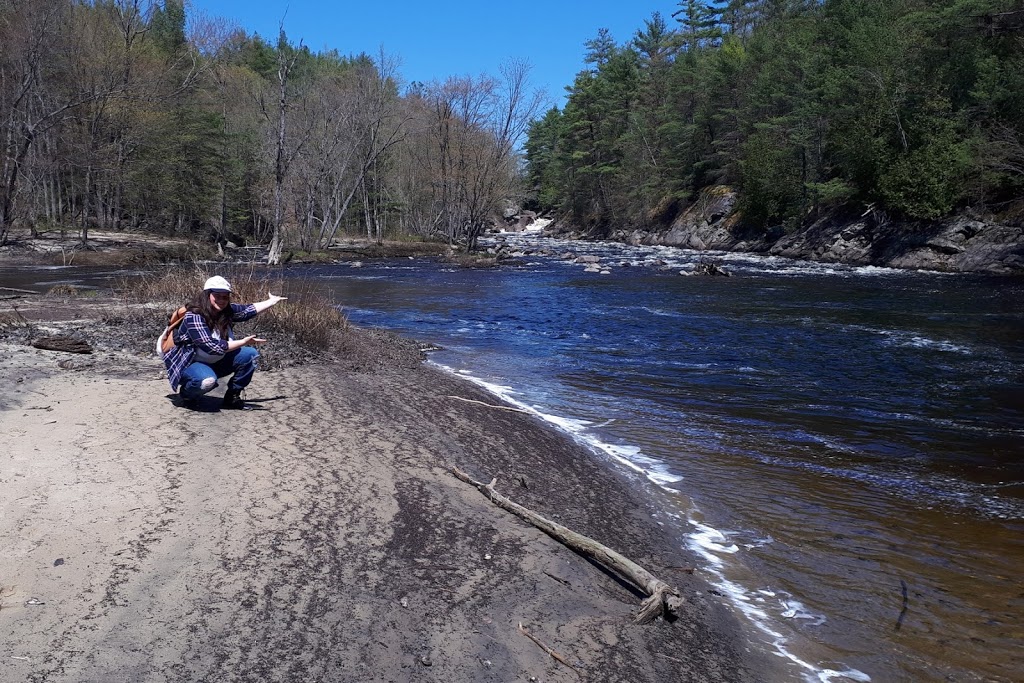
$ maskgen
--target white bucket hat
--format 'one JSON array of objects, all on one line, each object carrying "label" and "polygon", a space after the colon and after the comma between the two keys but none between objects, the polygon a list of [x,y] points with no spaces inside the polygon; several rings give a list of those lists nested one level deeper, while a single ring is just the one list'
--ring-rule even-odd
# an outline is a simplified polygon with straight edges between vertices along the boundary
[{"label": "white bucket hat", "polygon": [[232,290],[230,283],[224,278],[220,276],[213,276],[206,280],[203,287],[204,291],[225,292],[230,293]]}]

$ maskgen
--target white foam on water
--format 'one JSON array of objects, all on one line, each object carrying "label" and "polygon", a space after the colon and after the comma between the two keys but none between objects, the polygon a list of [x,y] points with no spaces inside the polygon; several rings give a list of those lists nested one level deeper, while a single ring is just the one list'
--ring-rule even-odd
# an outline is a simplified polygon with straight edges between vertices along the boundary
[{"label": "white foam on water", "polygon": [[688,521],[696,530],[688,536],[688,548],[705,559],[708,565],[704,570],[705,577],[713,587],[726,596],[732,605],[745,616],[752,625],[769,639],[776,655],[802,668],[802,678],[807,681],[818,681],[825,683],[835,680],[871,681],[870,676],[858,670],[847,668],[840,670],[829,668],[822,664],[816,665],[806,661],[789,649],[789,639],[773,627],[773,619],[803,619],[811,621],[816,626],[825,622],[825,617],[807,610],[804,605],[788,596],[780,596],[777,592],[767,588],[749,590],[726,576],[730,566],[728,558],[740,553],[740,547],[731,541],[727,534],[704,523],[692,515]]},{"label": "white foam on water", "polygon": [[806,432],[799,430],[795,433],[802,437],[818,443],[826,447],[831,450],[843,453],[858,453],[858,449],[844,444],[837,440],[826,437],[820,434]]},{"label": "white foam on water", "polygon": [[588,242],[540,236],[541,230],[529,230],[521,232],[501,232],[496,240],[484,238],[481,243],[496,241],[516,244],[518,248],[526,250],[539,248],[559,250],[577,255],[597,255],[609,261],[601,263],[602,267],[616,267],[625,262],[633,266],[659,268],[669,272],[690,271],[702,260],[710,259],[724,263],[727,270],[741,271],[750,274],[768,273],[781,277],[824,275],[843,278],[852,277],[932,277],[938,275],[951,277],[957,274],[938,271],[915,271],[877,266],[864,266],[806,261],[750,252],[704,251],[661,245],[630,245],[620,242],[606,241]]},{"label": "white foam on water", "polygon": [[733,554],[739,551],[739,547],[734,544],[728,542],[724,534],[720,531],[704,524],[691,517],[688,521],[697,530],[688,535],[690,549],[694,551],[714,567],[721,567],[724,563],[718,553]]},{"label": "white foam on water", "polygon": [[435,363],[437,367],[449,372],[454,372],[480,386],[503,400],[548,422],[570,435],[578,442],[596,451],[604,453],[616,461],[643,475],[655,484],[664,486],[682,481],[683,477],[673,473],[661,462],[643,455],[641,449],[635,446],[611,444],[598,440],[593,433],[588,430],[595,425],[591,421],[569,418],[544,412],[516,398],[517,392],[511,387],[491,383],[474,376],[468,371],[455,369]]},{"label": "white foam on water", "polygon": [[531,224],[520,230],[499,230],[497,234],[504,237],[513,236],[521,236],[525,235],[538,236],[553,222],[553,219],[537,218]]},{"label": "white foam on water", "polygon": [[938,340],[929,338],[917,332],[904,330],[885,329],[862,325],[842,325],[841,329],[863,332],[877,335],[883,338],[882,343],[887,345],[910,348],[918,348],[965,354],[971,354],[975,352],[970,348],[947,340]]},{"label": "white foam on water", "polygon": [[[801,667],[803,680],[827,683],[835,680],[872,681],[869,675],[854,669],[834,669],[806,662],[787,648],[788,638],[771,626],[773,619],[808,619],[820,625],[826,618],[808,611],[802,604],[788,596],[779,597],[775,592],[765,588],[749,590],[726,576],[732,557],[741,553],[741,548],[724,532],[706,524],[696,517],[700,512],[695,509],[686,521],[695,529],[687,537],[687,547],[708,563],[704,570],[709,583],[727,597],[732,605],[746,617],[753,626],[767,636],[776,655]],[[666,490],[676,491],[667,485],[682,481],[683,477],[671,473],[663,463],[643,455],[639,447],[603,443],[590,430],[594,425],[593,421],[568,418],[544,412],[515,397],[521,394],[511,387],[489,382],[473,375],[469,370],[453,368],[431,361],[434,366],[473,382],[504,401],[556,426],[579,443],[597,452],[604,453]],[[773,606],[768,599],[773,598]]]},{"label": "white foam on water", "polygon": [[682,314],[677,312],[667,311],[662,310],[645,306],[639,308],[655,316],[666,317],[680,318],[687,317]]},{"label": "white foam on water", "polygon": [[929,348],[944,351],[968,354],[971,352],[968,348],[943,340],[934,340],[918,336],[912,336],[909,340],[901,341],[901,345],[922,348]]},{"label": "white foam on water", "polygon": [[698,370],[706,370],[714,368],[716,365],[709,363],[697,363],[678,361],[671,361],[667,364],[676,367]]},{"label": "white foam on water", "polygon": [[826,619],[823,615],[811,612],[799,601],[791,598],[781,601],[785,609],[780,616],[790,619],[802,619],[811,621],[815,626],[820,625],[825,623]]}]

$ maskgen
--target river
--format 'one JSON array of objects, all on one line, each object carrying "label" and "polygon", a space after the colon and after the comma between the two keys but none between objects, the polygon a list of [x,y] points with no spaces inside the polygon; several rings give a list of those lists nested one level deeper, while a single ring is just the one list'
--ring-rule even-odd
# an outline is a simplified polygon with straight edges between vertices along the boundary
[{"label": "river", "polygon": [[[701,560],[696,570],[734,607],[754,638],[786,660],[794,681],[1024,681],[1024,282],[1016,279],[846,267],[736,254],[714,255],[734,277],[682,277],[702,256],[685,250],[604,243],[561,242],[523,233],[492,238],[529,254],[497,269],[462,269],[431,260],[391,260],[329,266],[291,266],[285,276],[315,282],[356,324],[389,328],[441,347],[430,359],[564,429],[612,466],[643,473],[655,512]],[[584,266],[556,256],[564,251],[599,256],[609,273],[584,273]],[[34,271],[37,284],[83,279],[76,269]],[[14,287],[33,283],[21,272]]]}]

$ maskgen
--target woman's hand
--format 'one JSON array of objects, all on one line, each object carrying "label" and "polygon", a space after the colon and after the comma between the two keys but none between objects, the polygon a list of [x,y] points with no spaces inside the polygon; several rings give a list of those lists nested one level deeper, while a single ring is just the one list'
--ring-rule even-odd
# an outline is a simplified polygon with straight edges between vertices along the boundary
[{"label": "woman's hand", "polygon": [[243,338],[229,340],[228,345],[228,351],[233,351],[247,345],[259,345],[264,343],[268,340],[261,338],[254,335],[250,335]]},{"label": "woman's hand", "polygon": [[268,297],[266,300],[252,304],[256,307],[257,314],[273,306],[279,302],[287,299],[287,297],[272,294],[268,292]]}]

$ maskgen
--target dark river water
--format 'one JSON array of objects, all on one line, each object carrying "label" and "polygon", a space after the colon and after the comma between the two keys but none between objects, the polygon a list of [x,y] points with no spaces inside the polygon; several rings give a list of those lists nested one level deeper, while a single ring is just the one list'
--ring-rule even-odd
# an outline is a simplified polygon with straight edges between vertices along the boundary
[{"label": "dark river water", "polygon": [[[844,267],[738,255],[718,256],[734,278],[680,277],[701,257],[693,252],[605,243],[558,242],[530,236],[502,236],[516,248],[599,255],[610,272],[602,275],[553,255],[528,255],[514,265],[482,270],[458,269],[430,260],[396,260],[350,265],[289,267],[285,277],[312,280],[359,325],[385,327],[443,347],[431,360],[536,413],[587,445],[611,467],[629,468],[645,474],[658,514],[701,559],[697,570],[734,606],[753,637],[785,660],[794,681],[1021,681],[1024,672],[1024,280]],[[75,280],[85,275],[66,269],[19,274],[16,285]],[[12,275],[0,270],[0,285]]]}]

